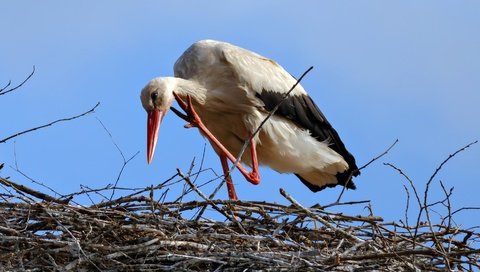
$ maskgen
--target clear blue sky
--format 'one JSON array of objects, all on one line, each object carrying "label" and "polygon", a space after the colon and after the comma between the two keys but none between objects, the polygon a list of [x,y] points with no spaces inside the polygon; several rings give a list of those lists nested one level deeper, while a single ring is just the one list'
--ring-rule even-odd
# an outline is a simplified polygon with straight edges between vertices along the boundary
[{"label": "clear blue sky", "polygon": [[[187,171],[193,157],[201,158],[205,141],[197,131],[183,129],[184,122],[171,113],[164,120],[154,161],[149,167],[146,162],[146,115],[139,101],[139,90],[154,76],[171,75],[174,61],[192,42],[207,38],[228,41],[275,59],[292,74],[298,76],[312,64],[315,68],[301,83],[337,129],[361,166],[397,139],[401,140],[389,154],[370,166],[355,181],[359,189],[345,193],[344,201],[371,200],[375,213],[390,220],[402,218],[406,197],[402,186],[408,184],[400,175],[381,163],[390,162],[403,169],[414,181],[420,191],[437,166],[451,153],[469,142],[480,138],[480,32],[479,1],[302,1],[142,1],[79,1],[4,1],[0,6],[0,85],[21,82],[35,64],[37,70],[33,78],[18,91],[0,97],[1,138],[46,122],[80,113],[102,102],[95,114],[24,136],[0,146],[0,161],[6,164],[0,175],[12,177],[14,181],[31,184],[14,170],[15,158],[21,171],[63,193],[79,190],[81,184],[93,187],[102,187],[114,181],[122,163],[121,157],[97,119],[103,122],[127,157],[141,151],[126,168],[119,185],[127,187],[141,187],[159,183],[174,174],[177,167]],[[305,205],[330,203],[336,199],[340,189],[331,189],[313,194],[293,176],[261,168],[262,182],[259,186],[252,186],[236,173],[234,178],[240,199],[286,202],[277,192],[281,186]],[[452,199],[455,208],[478,205],[480,144],[454,158],[435,179],[431,195],[434,200],[442,196],[438,180],[455,189]],[[480,211],[460,213],[457,222],[466,226],[480,225]],[[221,173],[220,163],[208,145],[204,165]],[[198,181],[211,179],[213,174],[205,172]],[[218,197],[228,197],[224,188]],[[208,194],[212,188],[204,187]]]}]

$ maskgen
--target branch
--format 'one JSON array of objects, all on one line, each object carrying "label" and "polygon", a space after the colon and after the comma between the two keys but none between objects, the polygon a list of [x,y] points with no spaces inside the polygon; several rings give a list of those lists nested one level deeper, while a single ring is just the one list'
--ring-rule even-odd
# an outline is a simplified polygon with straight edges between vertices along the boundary
[{"label": "branch", "polygon": [[[423,207],[425,211],[426,216],[428,225],[433,236],[433,240],[442,253],[446,265],[449,270],[450,268],[450,262],[447,257],[447,253],[442,245],[436,236],[431,221],[428,203],[428,194],[431,183],[435,177],[446,163],[452,158],[459,153],[470,147],[471,145],[475,144],[479,141],[477,140],[470,143],[454,152],[454,153],[449,155],[437,168],[426,183],[426,187],[424,191]],[[421,215],[421,209],[420,212]]]},{"label": "branch", "polygon": [[112,192],[110,197],[109,200],[112,200],[115,193],[115,189],[117,186],[123,172],[127,164],[139,154],[139,151],[138,151],[128,159],[124,156],[124,154],[118,145],[115,141],[111,133],[99,118],[96,118],[107,134],[108,134],[111,141],[114,145],[121,156],[123,161],[123,164],[118,174],[114,184],[112,188]]},{"label": "branch", "polygon": [[25,84],[33,75],[35,72],[35,66],[33,66],[33,69],[29,76],[22,82],[18,85],[10,89],[6,90],[5,89],[9,87],[11,83],[11,81],[9,81],[7,85],[4,88],[0,89],[0,95],[3,95],[13,91],[19,88]]},{"label": "branch", "polygon": [[333,230],[341,236],[354,242],[358,243],[362,243],[366,242],[362,239],[349,233],[342,229],[338,228],[335,227],[326,220],[316,214],[315,214],[308,209],[304,207],[294,199],[282,188],[280,190],[281,195],[283,196],[289,201],[297,208],[302,210],[303,211],[309,216],[314,219],[317,220],[323,224],[324,226]]},{"label": "branch", "polygon": [[307,74],[313,69],[313,65],[304,72],[296,82],[290,89],[290,90],[285,93],[282,99],[268,114],[258,127],[244,143],[237,157],[236,161],[233,165],[229,172],[229,173],[232,172],[235,167],[236,164],[240,162],[242,156],[251,141],[259,132],[263,126],[275,113],[284,101],[288,98],[290,94]]},{"label": "branch", "polygon": [[71,199],[64,200],[60,200],[43,193],[34,190],[23,185],[18,184],[8,180],[0,177],[0,183],[13,189],[19,193],[25,193],[27,194],[35,197],[48,202],[53,202],[61,204],[68,204],[69,200]]},{"label": "branch", "polygon": [[[281,105],[289,96],[294,89],[299,85],[301,81],[313,68],[313,66],[311,66],[300,76],[296,82],[284,95],[282,99],[268,114],[258,127],[251,135],[248,139],[245,140],[243,145],[235,161],[232,166],[228,172],[228,174],[232,173],[238,163],[240,163],[242,157],[251,140],[257,135],[263,126],[273,115],[278,109]],[[213,198],[218,190],[223,186],[226,181],[225,177],[220,183],[210,197]],[[182,118],[181,116],[178,117]]]},{"label": "branch", "polygon": [[60,122],[68,121],[76,119],[88,114],[94,112],[96,108],[100,105],[99,101],[93,108],[88,111],[78,115],[72,117],[59,119],[47,124],[32,128],[15,134],[0,140],[0,144],[5,143],[13,138],[17,137],[30,132],[38,130],[43,128],[48,127]]},{"label": "branch", "polygon": [[229,220],[232,222],[233,222],[237,221],[232,217],[226,213],[214,203],[213,203],[211,199],[207,198],[196,186],[190,179],[189,177],[184,175],[180,170],[181,169],[177,169],[178,176],[185,180],[186,183],[205,201],[211,205],[213,209],[214,209],[224,216]]},{"label": "branch", "polygon": [[397,139],[396,139],[393,144],[390,145],[384,152],[370,160],[370,161],[363,166],[358,169],[359,171],[365,168],[372,163],[385,155],[400,141]]},{"label": "branch", "polygon": [[[396,139],[393,144],[388,147],[384,152],[370,160],[370,161],[363,166],[358,169],[358,171],[360,171],[365,168],[372,163],[388,153],[398,142],[400,140]],[[339,203],[346,189],[348,184],[351,180],[352,178],[353,172],[351,172],[347,180],[347,183],[343,186],[341,191],[335,203]]]},{"label": "branch", "polygon": [[452,154],[449,155],[437,168],[429,179],[426,184],[426,188],[424,192],[424,202],[426,206],[427,200],[427,198],[429,187],[431,183],[435,177],[445,164],[452,158],[459,153],[465,150],[471,146],[479,142],[477,140],[470,143],[459,149]]}]

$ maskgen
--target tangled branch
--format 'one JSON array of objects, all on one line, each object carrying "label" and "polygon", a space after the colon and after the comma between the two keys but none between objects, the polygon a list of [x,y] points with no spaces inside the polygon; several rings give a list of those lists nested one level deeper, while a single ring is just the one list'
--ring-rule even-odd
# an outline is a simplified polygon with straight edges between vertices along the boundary
[{"label": "tangled branch", "polygon": [[[102,191],[106,194],[117,188],[112,187],[80,192],[55,198],[5,179],[0,180],[4,187],[0,194],[0,265],[6,269],[32,269],[38,266],[48,270],[76,271],[81,270],[189,270],[204,271],[225,270],[236,271],[264,269],[347,271],[357,270],[408,271],[414,270],[429,271],[442,270],[448,265],[451,269],[463,270],[480,269],[479,261],[480,249],[474,247],[480,239],[480,233],[474,229],[466,230],[452,225],[434,224],[421,224],[414,226],[393,222],[384,222],[382,218],[371,214],[350,216],[317,206],[309,208],[303,206],[283,189],[281,193],[292,205],[252,201],[232,201],[209,199],[188,177],[179,170],[176,175],[156,186],[135,189],[128,195],[88,206],[68,204],[66,200]],[[171,185],[185,180],[195,194],[201,196],[202,201],[174,202],[164,201],[163,194]],[[206,207],[210,215],[199,220],[192,220],[188,217]],[[222,220],[215,220],[219,215]]]}]

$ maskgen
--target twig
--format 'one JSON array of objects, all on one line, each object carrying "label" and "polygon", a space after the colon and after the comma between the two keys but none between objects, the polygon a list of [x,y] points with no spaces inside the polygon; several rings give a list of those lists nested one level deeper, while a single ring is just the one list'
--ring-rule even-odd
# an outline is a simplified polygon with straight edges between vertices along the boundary
[{"label": "twig", "polygon": [[397,139],[396,139],[393,144],[392,144],[383,152],[377,156],[373,158],[367,163],[358,169],[359,171],[367,167],[372,163],[385,155],[400,141]]},{"label": "twig", "polygon": [[[384,152],[370,160],[370,161],[363,166],[358,169],[358,171],[360,171],[365,168],[372,163],[385,155],[397,144],[399,140],[397,139],[396,139],[393,144],[388,147]],[[350,183],[351,181],[353,173],[354,172],[351,172],[349,178],[348,176],[347,183],[342,188],[336,201],[338,203],[340,202],[343,195],[347,187],[349,181]]]},{"label": "twig", "polygon": [[56,120],[47,124],[32,128],[15,134],[0,140],[0,144],[5,143],[10,140],[14,138],[30,132],[38,130],[43,128],[48,127],[60,122],[68,121],[76,119],[88,114],[94,112],[96,108],[100,105],[99,101],[93,108],[85,112],[75,116]]},{"label": "twig", "polygon": [[208,198],[197,188],[195,184],[192,183],[189,177],[184,175],[179,168],[178,170],[177,168],[177,172],[180,177],[185,180],[186,183],[203,199],[209,203],[212,207],[213,208],[221,214],[223,215],[229,220],[233,222],[236,221],[232,217],[227,214],[214,203]]},{"label": "twig", "polygon": [[[431,249],[416,249],[412,250],[406,250],[394,252],[386,253],[376,253],[372,254],[358,255],[344,256],[341,260],[358,260],[356,261],[363,260],[371,259],[386,258],[390,258],[400,256],[416,255],[437,256],[437,252]],[[447,253],[448,257],[452,256],[460,256],[467,252],[462,250],[454,253]],[[468,255],[469,254],[476,254],[480,253],[480,250],[471,250],[473,251],[468,251]]]},{"label": "twig", "polygon": [[[452,192],[440,181],[445,197],[432,203],[421,203],[421,209],[433,209],[435,205],[449,209],[448,216],[439,224],[432,220],[430,225],[424,221],[410,227],[406,213],[405,223],[385,222],[368,207],[368,212],[361,215],[350,215],[343,212],[332,212],[317,204],[309,208],[302,205],[285,191],[281,194],[287,199],[287,205],[262,201],[232,201],[206,198],[192,178],[198,175],[192,169],[189,176],[179,172],[160,184],[142,188],[114,188],[127,191],[128,195],[87,207],[53,202],[42,202],[28,192],[0,184],[0,266],[6,270],[33,270],[41,266],[43,270],[82,270],[89,271],[98,268],[108,271],[147,271],[180,270],[190,271],[207,270],[211,271],[266,270],[273,268],[277,270],[312,271],[351,271],[355,269],[389,271],[444,271],[448,266],[459,271],[470,271],[480,269],[479,257],[480,227],[462,228],[454,225],[453,213],[477,207],[466,207],[454,211],[450,206]],[[190,191],[195,191],[202,199],[185,202],[166,201],[164,197],[169,187],[184,180]],[[77,199],[94,193],[103,197],[102,202],[113,188],[109,185],[99,189],[82,188],[82,192],[68,195]],[[212,207],[212,217],[196,221],[188,220],[204,207]],[[337,205],[364,205],[365,201],[349,201]],[[401,170],[390,165],[411,181]],[[411,191],[404,185],[408,196]]]},{"label": "twig", "polygon": [[95,263],[91,261],[82,248],[82,247],[79,241],[68,228],[63,225],[56,217],[47,210],[46,211],[46,212],[52,219],[56,221],[56,222],[64,231],[70,235],[70,236],[74,241],[79,251],[85,258],[89,263],[91,263],[94,268],[98,271],[102,271]]},{"label": "twig", "polygon": [[[235,169],[237,164],[241,162],[241,158],[252,139],[257,135],[263,126],[275,113],[281,105],[290,95],[293,90],[299,85],[301,81],[313,68],[313,66],[311,66],[300,76],[296,82],[283,96],[279,103],[270,111],[257,128],[250,136],[249,138],[245,140],[243,145],[238,154],[235,161],[230,169],[229,168],[228,174],[231,174]],[[218,188],[222,187],[226,181],[225,177],[215,190],[214,193],[218,192]],[[212,198],[216,195],[212,194]]]},{"label": "twig", "polygon": [[49,202],[53,202],[61,204],[67,204],[69,201],[69,199],[65,200],[60,200],[58,199],[45,194],[34,190],[27,187],[28,186],[21,185],[16,183],[0,177],[0,183],[13,189],[18,192],[22,192],[33,196],[39,199]]},{"label": "twig", "polygon": [[[410,194],[408,189],[406,185],[403,185],[404,189],[406,193],[406,203],[404,216],[405,218],[405,226],[409,226],[409,218],[408,216],[410,204]],[[410,230],[411,229],[407,229],[408,233],[409,232],[411,236],[412,234]]]},{"label": "twig", "polygon": [[[390,163],[384,163],[384,165],[388,166],[394,169],[408,181],[413,191],[418,204],[420,210],[424,209],[423,208],[422,203],[420,199],[420,197],[412,180],[409,176],[404,173],[401,169]],[[417,226],[418,224],[420,219],[421,212],[417,220]]]},{"label": "twig", "polygon": [[123,162],[122,166],[113,185],[113,187],[111,195],[109,199],[111,201],[115,193],[115,189],[117,186],[121,176],[127,164],[138,155],[140,151],[138,151],[128,159],[127,160],[122,151],[114,139],[111,133],[100,119],[96,117],[96,118],[102,127],[108,135],[112,143],[113,143],[117,150],[120,154],[122,158]]},{"label": "twig", "polygon": [[248,146],[250,142],[259,132],[264,125],[275,113],[284,102],[290,95],[293,90],[299,85],[301,81],[313,68],[313,66],[311,66],[303,73],[292,87],[285,93],[280,101],[267,115],[257,128],[250,136],[249,138],[244,141],[244,144],[240,150],[239,155],[238,153],[236,161],[233,165],[229,172],[230,173],[232,172],[235,167],[236,164],[240,162],[242,156]]},{"label": "twig", "polygon": [[6,94],[15,90],[19,88],[25,84],[33,75],[35,72],[35,66],[33,66],[32,72],[30,74],[25,80],[18,85],[10,89],[6,90],[5,89],[9,87],[11,83],[11,81],[9,81],[7,85],[4,88],[0,89],[0,96]]},{"label": "twig", "polygon": [[332,229],[339,234],[344,237],[348,239],[357,243],[364,243],[365,241],[341,229],[336,228],[329,223],[329,222],[324,219],[313,213],[309,210],[304,207],[294,199],[282,188],[280,188],[280,194],[283,196],[289,201],[296,207],[302,210],[308,215],[314,219],[317,220],[327,227]]},{"label": "twig", "polygon": [[110,199],[112,199],[114,195],[115,191],[115,189],[117,186],[123,172],[128,163],[132,160],[138,155],[140,151],[137,151],[136,153],[131,156],[131,157],[124,161],[120,170],[115,181]]},{"label": "twig", "polygon": [[443,225],[444,221],[445,218],[447,218],[447,230],[448,232],[451,227],[452,215],[452,208],[450,198],[453,192],[453,188],[452,186],[448,192],[447,192],[446,188],[443,183],[444,182],[440,181],[440,185],[445,195],[447,202],[447,206],[446,204],[447,210],[447,216],[442,220],[441,224]]},{"label": "twig", "polygon": [[471,210],[480,210],[480,207],[463,207],[461,208],[460,208],[451,213],[451,216],[455,215],[457,213],[462,212],[460,211]]},{"label": "twig", "polygon": [[[14,143],[14,163],[15,167],[11,167],[12,169],[21,175],[29,180],[33,183],[43,187],[47,189],[53,193],[57,196],[61,196],[57,198],[59,199],[63,197],[64,196],[52,188],[46,185],[42,182],[40,182],[32,178],[26,174],[22,171],[20,169],[18,165],[18,163],[16,151],[16,146]],[[67,204],[70,199],[66,199],[61,201],[66,201]]]},{"label": "twig", "polygon": [[369,200],[365,200],[361,201],[354,201],[340,202],[336,202],[326,205],[319,206],[323,209],[325,209],[336,206],[348,205],[361,204],[366,204],[372,202]]},{"label": "twig", "polygon": [[424,191],[424,196],[423,205],[427,219],[428,225],[433,236],[433,239],[437,247],[443,254],[444,259],[446,267],[450,270],[450,261],[447,256],[447,252],[445,250],[443,246],[436,236],[436,235],[433,229],[429,211],[428,202],[427,197],[428,199],[428,193],[431,183],[435,177],[445,164],[456,155],[461,152],[478,142],[478,140],[470,143],[459,149],[452,154],[449,155],[437,168],[426,183],[426,187]]},{"label": "twig", "polygon": [[476,140],[472,142],[459,149],[452,154],[449,155],[437,168],[431,176],[427,182],[426,190],[425,193],[424,198],[426,201],[426,195],[428,192],[428,190],[427,190],[430,184],[438,173],[447,162],[459,153],[465,150],[475,144],[478,143],[478,140]]}]

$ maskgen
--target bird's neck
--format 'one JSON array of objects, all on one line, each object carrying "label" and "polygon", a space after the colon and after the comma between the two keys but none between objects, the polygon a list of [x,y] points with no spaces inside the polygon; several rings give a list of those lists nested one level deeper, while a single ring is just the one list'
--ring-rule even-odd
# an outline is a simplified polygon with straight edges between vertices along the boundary
[{"label": "bird's neck", "polygon": [[185,97],[190,96],[192,99],[201,104],[204,104],[206,99],[206,89],[202,85],[197,82],[192,80],[188,80],[180,78],[175,78],[176,83],[176,87],[174,90],[175,93],[182,97]]}]

